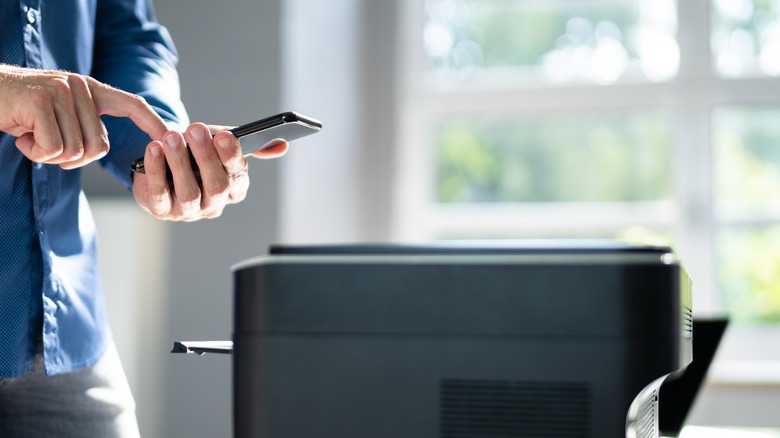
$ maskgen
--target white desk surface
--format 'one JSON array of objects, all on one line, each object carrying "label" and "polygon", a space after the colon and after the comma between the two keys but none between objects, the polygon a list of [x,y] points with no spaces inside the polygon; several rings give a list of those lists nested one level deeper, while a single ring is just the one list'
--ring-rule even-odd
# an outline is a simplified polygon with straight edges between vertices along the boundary
[{"label": "white desk surface", "polygon": [[679,438],[780,438],[780,430],[776,429],[748,428],[710,427],[698,426],[685,426],[682,431]]}]

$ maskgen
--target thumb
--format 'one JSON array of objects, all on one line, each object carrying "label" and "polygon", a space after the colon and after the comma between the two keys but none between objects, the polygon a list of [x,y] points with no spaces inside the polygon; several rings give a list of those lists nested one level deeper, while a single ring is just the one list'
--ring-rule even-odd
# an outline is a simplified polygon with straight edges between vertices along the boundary
[{"label": "thumb", "polygon": [[280,139],[276,139],[267,143],[258,150],[249,154],[255,158],[264,159],[269,159],[278,158],[286,154],[289,148],[289,144],[287,141]]}]

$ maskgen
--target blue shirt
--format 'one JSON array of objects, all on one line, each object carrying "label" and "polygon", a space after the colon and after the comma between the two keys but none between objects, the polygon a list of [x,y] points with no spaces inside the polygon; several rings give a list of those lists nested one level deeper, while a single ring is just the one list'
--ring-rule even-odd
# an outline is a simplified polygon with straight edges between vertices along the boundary
[{"label": "blue shirt", "polygon": [[[18,377],[27,371],[34,355],[37,339],[42,339],[47,375],[63,373],[94,364],[101,356],[110,338],[97,263],[95,227],[87,201],[81,189],[80,170],[64,170],[56,165],[32,163],[16,149],[13,136],[0,134],[0,317],[0,378]],[[11,0],[0,0],[0,62],[34,68],[63,70],[92,76],[100,81],[141,96],[171,125],[187,125],[187,115],[180,100],[175,48],[166,30],[156,22],[150,0]],[[100,164],[129,188],[132,183],[130,163],[142,155],[150,139],[128,119],[103,117],[109,135],[110,150]]]}]

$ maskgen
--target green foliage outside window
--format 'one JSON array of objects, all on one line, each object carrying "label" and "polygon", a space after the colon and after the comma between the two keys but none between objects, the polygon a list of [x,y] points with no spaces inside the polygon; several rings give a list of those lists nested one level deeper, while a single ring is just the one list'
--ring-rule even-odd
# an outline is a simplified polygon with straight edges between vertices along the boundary
[{"label": "green foliage outside window", "polygon": [[443,122],[436,136],[437,189],[436,198],[441,203],[528,202],[624,202],[666,200],[671,196],[671,168],[669,160],[671,133],[667,117],[659,112],[641,112],[636,114],[590,115],[564,115],[552,117],[517,119],[490,119],[480,120],[452,118]]},{"label": "green foliage outside window", "polygon": [[[714,113],[715,177],[716,206],[718,211],[727,216],[748,217],[754,215],[771,217],[780,210],[780,126],[780,110],[773,108],[721,108]],[[735,224],[723,224],[718,234],[717,243],[719,263],[718,278],[722,293],[733,318],[737,321],[758,323],[769,322],[780,322],[780,225],[769,224],[765,225]]]},{"label": "green foliage outside window", "polygon": [[[551,49],[595,44],[598,34],[606,32],[622,40],[622,34],[639,20],[639,10],[632,2],[600,4],[596,2],[581,3],[573,2],[563,9],[559,3],[476,0],[463,1],[439,0],[430,2],[430,18],[447,24],[453,40],[451,46],[455,49],[443,56],[432,59],[434,68],[455,68],[469,67],[461,62],[458,45],[463,44],[462,48],[475,44],[480,53],[478,67],[536,66]],[[629,44],[627,49],[633,58],[638,56]],[[571,21],[574,16],[577,20]]]},{"label": "green foliage outside window", "polygon": [[718,239],[720,258],[718,278],[728,309],[735,322],[764,323],[780,323],[780,225],[763,228],[731,229],[721,231]]}]

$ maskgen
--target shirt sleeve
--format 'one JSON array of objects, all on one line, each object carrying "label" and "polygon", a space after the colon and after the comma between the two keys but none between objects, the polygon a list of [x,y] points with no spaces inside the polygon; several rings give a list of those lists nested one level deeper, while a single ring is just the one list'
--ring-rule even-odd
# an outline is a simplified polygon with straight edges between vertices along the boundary
[{"label": "shirt sleeve", "polygon": [[[142,96],[172,129],[185,127],[189,123],[187,113],[181,101],[179,81],[176,65],[178,60],[176,50],[168,31],[156,21],[151,0],[98,0],[95,24],[95,45],[92,76],[98,80],[125,91]],[[146,145],[152,140],[129,119],[103,116],[103,120],[109,135],[110,151],[101,161],[101,165],[113,174],[128,188],[133,184],[130,166],[132,161],[143,156]]]}]

